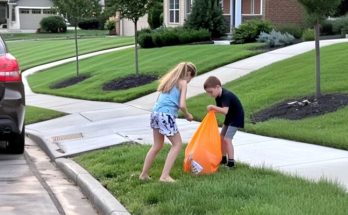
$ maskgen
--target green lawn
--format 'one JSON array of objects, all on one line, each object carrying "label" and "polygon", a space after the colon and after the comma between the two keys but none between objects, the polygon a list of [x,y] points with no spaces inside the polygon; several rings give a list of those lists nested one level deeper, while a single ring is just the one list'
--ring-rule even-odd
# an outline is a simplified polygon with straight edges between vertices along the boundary
[{"label": "green lawn", "polygon": [[[75,63],[66,64],[43,72],[38,73],[29,77],[29,82],[34,92],[92,100],[99,100],[120,102],[124,102],[155,91],[157,85],[156,81],[146,85],[126,90],[110,91],[102,91],[103,84],[112,80],[135,73],[134,68],[134,49],[130,49],[122,51],[106,54],[81,61],[81,74],[88,74],[90,78],[73,86],[62,89],[50,89],[49,85],[71,77],[75,75]],[[255,48],[261,44],[249,44],[247,45],[219,46],[215,45],[193,45],[177,46],[139,50],[139,60],[140,72],[143,74],[154,74],[158,76],[162,75],[179,62],[184,61],[192,61],[198,68],[200,74],[221,66],[258,53]]]},{"label": "green lawn", "polygon": [[[314,95],[315,87],[315,58],[314,51],[312,51],[272,65],[271,65],[230,83],[224,86],[237,94],[240,98],[245,109],[246,125],[245,131],[270,136],[278,137],[334,147],[348,150],[348,136],[347,138],[348,124],[345,119],[348,119],[348,107],[339,110],[339,111],[316,117],[309,118],[301,120],[292,120],[275,119],[261,123],[253,124],[250,121],[250,115],[260,110],[287,99],[301,97],[308,95]],[[348,43],[342,43],[321,49],[321,79],[322,93],[348,93],[348,75],[347,71],[348,65]],[[200,95],[189,100],[188,105],[191,112],[195,114],[196,119],[202,119],[206,111],[206,105],[215,101],[205,95]]]},{"label": "green lawn", "polygon": [[30,124],[47,120],[60,117],[66,115],[65,113],[55,111],[47,109],[31,106],[26,106],[26,112],[25,123],[26,125]]},{"label": "green lawn", "polygon": [[125,145],[83,154],[74,159],[92,174],[96,178],[134,215],[179,214],[217,214],[222,215],[226,214],[254,215],[258,214],[271,215],[310,215],[325,214],[346,215],[348,210],[348,194],[344,192],[342,187],[323,181],[316,183],[293,177],[288,176],[266,169],[254,168],[241,164],[234,170],[222,168],[215,174],[207,176],[195,176],[183,173],[182,166],[184,150],[180,154],[172,170],[172,176],[178,180],[175,184],[162,183],[158,181],[169,148],[167,144],[155,161],[150,173],[152,180],[148,182],[139,181],[138,177],[142,168],[144,158],[150,146],[138,145]]},{"label": "green lawn", "polygon": [[[67,30],[67,32],[65,33],[1,33],[1,35],[4,39],[5,41],[22,40],[26,40],[41,39],[39,40],[46,39],[61,39],[74,38],[75,34],[74,30]],[[78,34],[79,38],[103,37],[108,36],[108,30],[78,30]]]},{"label": "green lawn", "polygon": [[[57,60],[63,59],[75,56],[75,40],[71,39],[67,40],[54,40],[50,40],[36,41],[22,41],[8,42],[7,45],[10,51],[19,61],[22,70],[28,69],[28,68]],[[134,37],[101,37],[103,38],[81,39],[78,40],[79,48],[79,54],[83,54],[95,51],[128,45],[134,44]]]}]

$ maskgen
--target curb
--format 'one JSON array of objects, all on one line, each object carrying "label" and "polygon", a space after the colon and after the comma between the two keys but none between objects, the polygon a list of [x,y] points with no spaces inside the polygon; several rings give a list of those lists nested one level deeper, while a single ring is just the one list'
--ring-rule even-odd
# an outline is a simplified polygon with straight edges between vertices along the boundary
[{"label": "curb", "polygon": [[83,168],[78,164],[72,160],[67,158],[58,158],[56,159],[44,140],[37,132],[27,131],[27,136],[38,144],[41,149],[49,156],[51,160],[55,162],[56,164],[68,178],[72,180],[81,190],[98,212],[104,215],[130,215],[126,208],[107,190],[91,175]]}]

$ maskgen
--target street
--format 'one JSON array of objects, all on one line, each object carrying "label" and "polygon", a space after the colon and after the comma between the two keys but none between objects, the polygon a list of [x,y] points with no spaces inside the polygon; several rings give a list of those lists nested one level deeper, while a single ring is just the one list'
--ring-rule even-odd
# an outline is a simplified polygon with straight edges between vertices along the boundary
[{"label": "street", "polygon": [[55,164],[51,162],[46,154],[30,139],[26,138],[25,154],[19,155],[9,155],[1,152],[0,157],[0,215],[20,215],[24,214],[29,215],[40,214],[51,215],[75,214],[94,215],[97,213],[78,187],[69,181],[65,175],[61,171],[55,167]]}]

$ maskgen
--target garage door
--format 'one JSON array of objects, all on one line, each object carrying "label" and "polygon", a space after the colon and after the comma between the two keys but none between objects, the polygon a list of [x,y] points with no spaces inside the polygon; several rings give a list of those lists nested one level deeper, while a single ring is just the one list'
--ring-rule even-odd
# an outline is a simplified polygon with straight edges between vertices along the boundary
[{"label": "garage door", "polygon": [[34,9],[20,8],[19,10],[20,28],[22,30],[38,30],[36,29],[40,28],[40,22],[42,19],[43,18],[52,15],[50,14],[44,14],[44,11],[47,9],[41,10],[43,9]]}]

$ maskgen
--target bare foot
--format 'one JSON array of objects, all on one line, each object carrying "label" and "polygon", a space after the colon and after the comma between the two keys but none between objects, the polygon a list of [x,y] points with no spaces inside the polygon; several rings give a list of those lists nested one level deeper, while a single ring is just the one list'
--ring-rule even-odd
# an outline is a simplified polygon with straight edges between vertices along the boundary
[{"label": "bare foot", "polygon": [[160,178],[159,181],[162,182],[171,183],[176,182],[173,178],[169,177],[165,178]]},{"label": "bare foot", "polygon": [[151,177],[147,175],[144,176],[140,175],[139,178],[140,180],[145,181],[151,180]]}]

